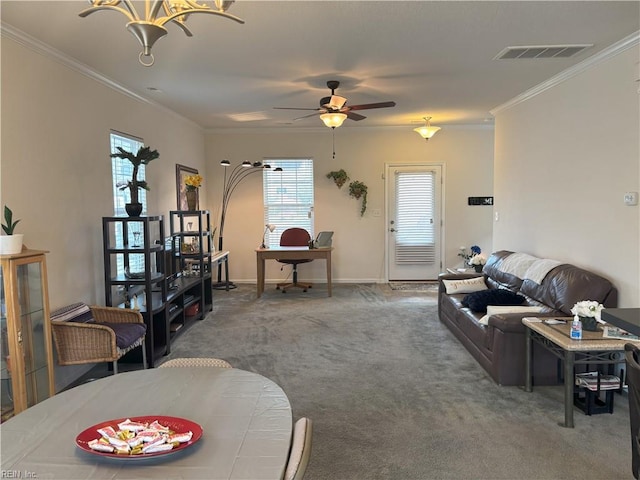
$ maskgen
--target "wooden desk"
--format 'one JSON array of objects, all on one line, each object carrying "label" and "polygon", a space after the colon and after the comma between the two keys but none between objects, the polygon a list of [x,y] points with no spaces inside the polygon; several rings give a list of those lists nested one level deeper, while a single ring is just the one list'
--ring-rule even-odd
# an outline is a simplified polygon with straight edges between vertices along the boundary
[{"label": "wooden desk", "polygon": [[270,259],[274,260],[281,259],[291,260],[318,259],[326,259],[326,261],[328,297],[332,297],[331,262],[331,253],[334,247],[311,249],[307,247],[274,247],[269,249],[264,249],[260,248],[256,249],[257,267],[257,296],[259,299],[264,291],[265,277],[265,260]]},{"label": "wooden desk", "polygon": [[[265,377],[244,370],[212,367],[183,367],[151,369],[122,373],[84,384],[54,396],[15,416],[0,426],[2,442],[2,472],[19,472],[22,478],[121,480],[163,478],[233,480],[253,478],[278,480],[282,478],[288,458],[292,432],[292,412],[287,396],[279,386]],[[203,427],[203,436],[197,443],[175,454],[150,458],[122,459],[104,458],[80,450],[75,443],[76,436],[90,426],[113,419],[156,414],[186,418]]]},{"label": "wooden desk", "polygon": [[[626,340],[603,338],[601,327],[596,332],[582,330],[583,338],[579,340],[570,339],[570,325],[572,318],[563,318],[568,322],[564,324],[552,325],[526,317],[522,321],[526,328],[525,334],[526,342],[525,391],[532,392],[532,374],[533,368],[532,349],[532,342],[538,343],[558,358],[562,360],[564,365],[564,422],[559,425],[569,428],[574,428],[573,410],[574,374],[574,366],[581,364],[608,365],[624,362],[624,344],[629,343],[638,343]],[[541,318],[537,320],[545,320]]]}]

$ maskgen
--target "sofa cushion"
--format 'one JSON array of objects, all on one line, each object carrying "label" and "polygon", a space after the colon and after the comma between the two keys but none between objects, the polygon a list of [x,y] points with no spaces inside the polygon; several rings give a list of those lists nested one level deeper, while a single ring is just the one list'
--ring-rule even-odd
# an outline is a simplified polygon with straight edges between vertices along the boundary
[{"label": "sofa cushion", "polygon": [[492,289],[488,290],[476,292],[466,295],[462,302],[462,305],[471,309],[472,311],[482,313],[487,312],[487,305],[520,305],[525,301],[525,297],[505,289]]},{"label": "sofa cushion", "polygon": [[483,325],[488,325],[488,321],[490,316],[494,315],[510,313],[539,313],[543,311],[544,307],[533,306],[523,305],[487,305],[486,309],[487,313],[481,319],[480,317],[479,323]]},{"label": "sofa cushion", "polygon": [[460,279],[450,279],[452,280],[443,279],[442,281],[445,286],[446,292],[448,294],[455,294],[477,292],[488,289],[483,276]]},{"label": "sofa cushion", "polygon": [[146,325],[142,323],[101,323],[101,325],[106,326],[112,329],[116,336],[116,346],[121,349],[126,349],[143,336],[146,332]]},{"label": "sofa cushion", "polygon": [[553,269],[544,279],[540,285],[528,279],[524,280],[520,290],[522,294],[554,309],[561,311],[566,315],[571,316],[571,309],[578,301],[587,300],[597,301],[610,308],[617,306],[617,291],[610,281],[599,275],[570,264],[562,264]]}]

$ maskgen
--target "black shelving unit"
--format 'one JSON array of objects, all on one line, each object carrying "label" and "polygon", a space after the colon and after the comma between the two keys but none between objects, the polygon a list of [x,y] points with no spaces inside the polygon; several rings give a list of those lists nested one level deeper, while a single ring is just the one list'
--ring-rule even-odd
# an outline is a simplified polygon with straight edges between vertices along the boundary
[{"label": "black shelving unit", "polygon": [[169,281],[167,326],[169,338],[172,340],[194,321],[203,319],[212,309],[212,280],[211,269],[212,241],[210,229],[210,212],[206,210],[194,211],[170,211],[171,253],[171,260],[177,271]]},{"label": "black shelving unit", "polygon": [[105,305],[123,308],[136,308],[140,310],[147,326],[146,347],[149,366],[153,367],[157,359],[168,352],[170,340],[166,329],[167,289],[164,258],[164,216],[142,216],[140,217],[103,217],[103,241],[105,296]]},{"label": "black shelving unit", "polygon": [[[171,236],[166,238],[163,216],[121,217],[103,217],[103,234],[105,305],[123,308],[136,308],[140,310],[147,326],[146,347],[149,367],[154,367],[157,360],[171,351],[171,342],[196,320],[202,320],[212,308],[211,253],[210,216],[208,211],[171,211]],[[141,362],[141,355],[135,349],[120,360]]]}]

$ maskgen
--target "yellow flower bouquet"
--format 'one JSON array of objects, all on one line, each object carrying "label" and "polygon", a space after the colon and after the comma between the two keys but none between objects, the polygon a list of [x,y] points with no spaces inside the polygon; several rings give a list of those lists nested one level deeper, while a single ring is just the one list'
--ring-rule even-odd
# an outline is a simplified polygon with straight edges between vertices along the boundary
[{"label": "yellow flower bouquet", "polygon": [[186,190],[189,191],[194,191],[201,186],[203,179],[201,175],[197,174],[193,175],[189,175],[185,177],[184,182],[186,186]]}]

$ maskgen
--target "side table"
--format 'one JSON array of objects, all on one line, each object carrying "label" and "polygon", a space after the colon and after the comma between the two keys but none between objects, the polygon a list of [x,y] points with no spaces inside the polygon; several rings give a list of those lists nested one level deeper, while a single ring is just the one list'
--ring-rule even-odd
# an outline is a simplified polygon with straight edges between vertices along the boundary
[{"label": "side table", "polygon": [[568,428],[574,428],[573,409],[574,371],[575,365],[587,364],[606,365],[624,362],[624,345],[629,342],[640,346],[640,342],[631,342],[627,340],[611,339],[604,339],[600,328],[597,332],[583,331],[583,338],[579,340],[570,339],[570,324],[571,318],[564,318],[565,323],[557,324],[547,324],[543,318],[531,317],[525,317],[522,321],[526,328],[525,333],[525,350],[526,354],[525,369],[525,391],[532,392],[532,374],[533,368],[532,347],[533,341],[539,344],[563,361],[564,369],[564,422],[558,425]]},{"label": "side table", "polygon": [[446,269],[448,273],[453,274],[466,274],[477,273],[474,268],[470,267],[466,268],[459,268],[447,267]]}]

